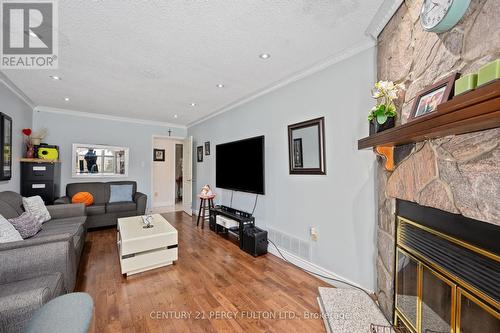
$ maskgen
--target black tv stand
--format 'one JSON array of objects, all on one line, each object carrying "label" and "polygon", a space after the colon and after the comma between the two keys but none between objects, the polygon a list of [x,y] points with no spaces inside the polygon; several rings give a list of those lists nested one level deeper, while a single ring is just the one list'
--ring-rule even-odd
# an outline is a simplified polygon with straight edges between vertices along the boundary
[{"label": "black tv stand", "polygon": [[224,233],[231,234],[237,237],[240,248],[243,248],[243,232],[245,227],[255,225],[255,218],[249,213],[225,206],[217,206],[213,208],[210,208],[209,215],[209,226],[211,230],[217,233]]}]

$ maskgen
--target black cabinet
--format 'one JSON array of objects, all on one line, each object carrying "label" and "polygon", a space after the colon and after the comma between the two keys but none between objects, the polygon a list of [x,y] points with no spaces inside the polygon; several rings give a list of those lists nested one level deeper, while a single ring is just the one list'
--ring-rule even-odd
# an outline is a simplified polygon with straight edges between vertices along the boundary
[{"label": "black cabinet", "polygon": [[[210,208],[209,213],[209,226],[211,230],[217,232],[215,233],[231,234],[237,237],[240,248],[242,248],[242,235],[243,231],[246,226],[253,226],[255,222],[255,218],[251,214],[228,207],[222,206],[218,206]],[[221,223],[228,219],[231,222],[229,227],[227,223]],[[220,216],[227,219],[222,219],[223,221],[218,222],[218,216]]]},{"label": "black cabinet", "polygon": [[59,162],[21,162],[21,195],[25,197],[40,195],[46,204],[53,204],[54,200],[60,197],[60,192],[61,166]]}]

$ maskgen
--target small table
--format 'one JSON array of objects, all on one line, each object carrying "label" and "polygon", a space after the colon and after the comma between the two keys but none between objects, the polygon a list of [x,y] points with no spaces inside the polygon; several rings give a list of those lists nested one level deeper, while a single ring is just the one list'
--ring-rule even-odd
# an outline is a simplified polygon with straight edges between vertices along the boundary
[{"label": "small table", "polygon": [[204,228],[204,224],[206,217],[207,219],[206,213],[207,211],[208,213],[211,208],[215,208],[214,207],[213,199],[215,198],[216,194],[211,194],[213,195],[197,195],[200,199],[200,205],[199,212],[197,220],[197,226],[198,226],[200,222],[200,217],[202,220],[202,229]]},{"label": "small table", "polygon": [[160,267],[170,265],[178,259],[178,235],[177,231],[165,218],[158,214],[153,215],[152,227],[146,229],[142,216],[119,218],[117,228],[118,228],[117,237],[118,250],[122,274],[130,275]]}]

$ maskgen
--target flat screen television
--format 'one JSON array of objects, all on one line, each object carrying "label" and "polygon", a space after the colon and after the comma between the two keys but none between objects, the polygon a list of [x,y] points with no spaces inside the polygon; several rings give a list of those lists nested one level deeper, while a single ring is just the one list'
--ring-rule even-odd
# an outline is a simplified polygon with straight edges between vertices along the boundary
[{"label": "flat screen television", "polygon": [[216,187],[230,190],[261,194],[265,194],[265,162],[264,151],[265,143],[264,136],[261,136],[252,138],[216,145]]}]

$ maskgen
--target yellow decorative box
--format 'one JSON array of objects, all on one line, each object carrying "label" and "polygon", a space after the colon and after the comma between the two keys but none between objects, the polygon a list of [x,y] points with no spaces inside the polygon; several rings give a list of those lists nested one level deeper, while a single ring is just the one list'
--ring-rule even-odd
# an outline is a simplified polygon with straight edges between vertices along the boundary
[{"label": "yellow decorative box", "polygon": [[485,65],[480,68],[478,74],[478,80],[477,85],[480,86],[496,80],[500,78],[500,59],[498,59]]},{"label": "yellow decorative box", "polygon": [[57,160],[58,158],[58,149],[54,148],[39,148],[38,151],[38,156],[40,159],[53,160]]}]

